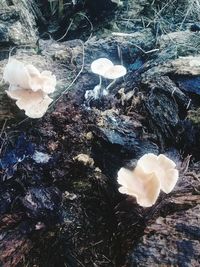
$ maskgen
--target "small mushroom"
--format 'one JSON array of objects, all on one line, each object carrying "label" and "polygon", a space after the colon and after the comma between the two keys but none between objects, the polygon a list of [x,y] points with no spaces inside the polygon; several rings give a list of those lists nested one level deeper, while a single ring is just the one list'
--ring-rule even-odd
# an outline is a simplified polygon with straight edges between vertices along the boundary
[{"label": "small mushroom", "polygon": [[39,118],[43,116],[47,110],[49,105],[53,100],[49,96],[44,94],[41,90],[39,90],[35,92],[29,89],[16,89],[18,90],[6,91],[6,92],[9,97],[14,100],[17,100],[16,105],[22,110],[24,110],[26,115],[31,118]]},{"label": "small mushroom", "polygon": [[175,169],[176,165],[172,160],[165,156],[166,155],[161,154],[157,156],[152,153],[148,153],[143,156],[138,160],[137,165],[138,166],[142,167],[143,169],[146,173],[150,173],[154,172],[157,177],[159,178],[161,186],[161,190],[167,194],[171,192],[175,186],[177,182],[179,175],[179,173],[177,169]]},{"label": "small mushroom", "polygon": [[92,72],[101,76],[105,76],[104,75],[107,71],[108,70],[114,66],[114,64],[109,59],[105,58],[100,58],[98,59],[93,61],[91,65],[91,68]]},{"label": "small mushroom", "polygon": [[117,181],[122,186],[119,188],[119,192],[123,194],[131,195],[131,196],[135,197],[138,204],[144,207],[149,207],[155,204],[160,192],[160,182],[157,176],[153,173],[148,174],[144,172],[144,170],[140,167],[136,167],[133,171],[123,168],[119,169]]},{"label": "small mushroom", "polygon": [[[108,90],[114,83],[116,79],[121,77],[125,75],[127,72],[126,68],[124,66],[120,65],[114,65],[109,59],[105,58],[100,58],[92,62],[91,67],[92,72],[99,75],[99,80],[100,78],[99,84],[94,88],[95,92],[87,92],[92,90],[87,90],[85,94],[85,98],[87,101],[89,95],[91,99],[92,98],[97,99],[97,98],[103,96],[101,95],[106,95],[108,94]],[[102,77],[113,80],[105,89],[102,89]]]},{"label": "small mushroom", "polygon": [[113,65],[115,66],[111,67],[108,69],[107,70],[104,74],[104,77],[108,79],[114,79],[112,80],[119,78],[123,76],[127,73],[127,71],[125,67],[121,65]]},{"label": "small mushroom", "polygon": [[105,77],[103,78],[111,79],[115,79],[119,78],[123,76],[127,73],[127,71],[125,67],[121,65],[114,65],[109,59],[105,58],[100,58],[92,62],[91,67],[92,72],[99,75]]},{"label": "small mushroom", "polygon": [[123,76],[127,73],[127,71],[125,67],[121,65],[114,65],[114,66],[110,68],[105,72],[104,77],[108,79],[112,79],[113,81],[106,87],[106,91],[108,91],[109,88],[115,83],[116,79],[117,79]]}]

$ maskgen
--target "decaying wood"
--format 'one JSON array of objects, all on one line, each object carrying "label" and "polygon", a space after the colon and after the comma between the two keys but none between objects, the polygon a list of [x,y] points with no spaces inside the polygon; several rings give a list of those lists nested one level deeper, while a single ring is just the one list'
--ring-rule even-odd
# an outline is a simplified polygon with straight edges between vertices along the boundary
[{"label": "decaying wood", "polygon": [[[18,48],[15,55],[17,59],[33,64],[41,70],[47,69],[54,72],[58,80],[57,91],[54,96],[55,102],[45,116],[39,120],[24,119],[24,115],[15,110],[13,103],[7,102],[4,92],[7,85],[1,85],[0,100],[4,102],[0,114],[3,124],[1,132],[0,229],[0,263],[1,267],[32,266],[50,267],[59,266],[106,266],[110,267],[135,266],[186,266],[199,266],[199,211],[200,207],[199,168],[200,133],[199,114],[199,89],[198,85],[200,71],[199,56],[195,56],[199,48],[199,33],[182,33],[164,34],[156,41],[151,28],[138,28],[138,30],[124,36],[111,36],[101,39],[95,37],[88,39],[85,43],[81,40],[65,41],[61,43],[52,40],[40,40],[38,47],[40,52]],[[175,161],[180,172],[179,181],[174,191],[168,195],[162,193],[153,207],[145,209],[137,205],[135,199],[119,193],[116,178],[118,170],[123,166],[134,167],[138,158],[148,152],[157,154],[164,153]],[[92,90],[99,82],[98,76],[91,73],[90,62],[99,57],[111,58],[114,63],[123,64],[127,67],[128,73],[124,78],[120,79],[110,88],[109,95],[88,103],[84,97],[86,90]],[[8,59],[0,60],[0,68],[1,74]],[[9,122],[5,125],[4,120],[15,116],[15,125]],[[102,86],[106,87],[110,81],[104,80]],[[137,8],[137,12],[143,10],[143,5]],[[80,160],[80,154],[86,161]],[[176,59],[182,52],[183,56]],[[138,7],[140,1],[135,1]]]},{"label": "decaying wood", "polygon": [[[24,256],[29,252],[32,246],[32,242],[31,241],[28,237],[26,233],[27,229],[26,228],[26,222],[22,223],[23,219],[23,215],[24,214],[21,213],[17,214],[6,214],[0,217],[0,234],[1,232],[0,238],[1,242],[0,243],[0,265],[5,267],[16,266],[19,262],[23,260]],[[20,227],[20,223],[21,221],[21,225]]]},{"label": "decaying wood", "polygon": [[[176,198],[172,198],[170,202],[172,206],[175,205],[176,209],[173,214],[164,216],[158,217],[155,222],[147,227],[144,232],[141,242],[138,243],[132,255],[132,266],[177,266],[192,266],[196,267],[199,266],[200,232],[199,226],[200,220],[199,214],[200,210],[200,195],[187,195],[189,194]],[[182,210],[177,208],[181,205]],[[192,206],[191,209],[187,207]]]},{"label": "decaying wood", "polygon": [[0,261],[1,266],[9,267],[12,266],[16,266],[19,262],[23,260],[24,256],[29,252],[32,246],[31,241],[19,231],[16,231],[12,232],[4,233],[4,236],[2,240],[1,238],[0,252],[1,250]]}]

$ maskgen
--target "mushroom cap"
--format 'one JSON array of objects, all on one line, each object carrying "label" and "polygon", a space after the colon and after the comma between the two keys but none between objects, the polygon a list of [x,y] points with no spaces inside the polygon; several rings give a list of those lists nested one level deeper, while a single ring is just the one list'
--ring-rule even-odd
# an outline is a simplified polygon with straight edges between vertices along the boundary
[{"label": "mushroom cap", "polygon": [[104,76],[104,74],[109,68],[114,66],[114,64],[109,59],[105,58],[100,58],[98,59],[93,61],[91,65],[91,69],[93,73],[103,76]]},{"label": "mushroom cap", "polygon": [[42,91],[46,93],[47,94],[53,93],[55,91],[56,81],[57,83],[56,79],[56,76],[51,74],[53,73],[49,71],[43,71],[42,73],[41,71],[42,83],[43,87]]},{"label": "mushroom cap", "polygon": [[18,86],[22,88],[29,88],[29,80],[30,78],[29,73],[27,69],[22,62],[12,58],[11,60],[10,58],[4,69],[3,78],[5,82],[7,82],[12,85]]},{"label": "mushroom cap", "polygon": [[26,64],[26,68],[28,72],[31,77],[38,76],[40,75],[40,73],[38,69],[34,66],[32,64],[28,64],[27,66]]},{"label": "mushroom cap", "polygon": [[125,67],[121,65],[114,65],[109,59],[105,58],[100,58],[92,62],[91,67],[92,72],[96,74],[100,75],[108,79],[115,79],[119,78],[123,76],[127,73],[127,71]]},{"label": "mushroom cap", "polygon": [[40,118],[44,115],[48,108],[49,104],[54,100],[50,98],[50,97],[46,95],[40,90],[39,90],[35,92],[29,89],[16,89],[18,90],[6,91],[6,92],[9,97],[15,100],[17,99],[16,104],[21,110],[25,110],[25,113],[28,117],[33,118]]},{"label": "mushroom cap", "polygon": [[56,83],[56,79],[55,75],[51,75],[51,76],[46,74],[46,71],[45,74],[41,73],[40,75],[36,76],[32,76],[30,82],[30,88],[34,91],[42,90],[44,93],[49,94],[54,92],[55,90]]},{"label": "mushroom cap", "polygon": [[56,77],[49,71],[43,71],[41,74],[37,68],[30,64],[25,66],[23,63],[15,59],[10,59],[4,70],[3,79],[11,85],[13,85],[16,87],[11,87],[17,89],[16,86],[23,89],[30,89],[34,91],[42,90],[43,92],[47,94],[51,93],[55,91],[56,81]]},{"label": "mushroom cap", "polygon": [[141,167],[137,166],[136,167],[133,171],[123,168],[121,168],[118,173],[118,176],[117,181],[122,186],[118,189],[120,193],[130,195],[136,198],[137,203],[142,206],[145,207],[149,207],[155,204],[160,192],[160,182],[157,176],[153,173],[148,174],[144,172],[144,171]]},{"label": "mushroom cap", "polygon": [[161,186],[161,190],[166,193],[170,193],[172,191],[176,184],[179,176],[179,173],[177,169],[175,169],[176,165],[172,160],[165,156],[166,155],[161,154],[157,156],[152,153],[148,153],[143,156],[138,160],[137,165],[143,168],[144,172],[149,173],[150,173],[154,172],[157,177],[159,178]]},{"label": "mushroom cap", "polygon": [[115,65],[113,66],[108,69],[107,70],[104,74],[103,76],[108,79],[115,79],[119,78],[123,76],[127,73],[127,71],[125,67],[121,65]]}]

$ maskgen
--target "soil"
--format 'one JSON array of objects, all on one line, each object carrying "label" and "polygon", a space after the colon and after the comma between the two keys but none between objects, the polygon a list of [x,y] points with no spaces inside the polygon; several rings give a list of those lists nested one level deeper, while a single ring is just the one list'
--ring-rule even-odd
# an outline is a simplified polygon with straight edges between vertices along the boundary
[{"label": "soil", "polygon": [[[46,69],[53,71],[58,81],[53,103],[43,118],[35,120],[26,117],[5,94],[6,84],[1,85],[0,95],[2,103],[0,113],[1,122],[0,143],[1,158],[0,163],[0,266],[4,267],[27,266],[31,267],[78,266],[98,267],[173,266],[199,266],[199,234],[200,188],[199,181],[200,153],[200,126],[199,113],[200,95],[199,86],[200,72],[199,55],[200,45],[199,32],[189,28],[197,22],[196,16],[179,17],[185,6],[172,1],[176,7],[172,29],[166,21],[173,10],[164,8],[159,1],[135,1],[123,1],[124,5],[120,7],[110,1],[102,1],[100,6],[94,9],[92,1],[86,1],[86,7],[80,0],[73,6],[70,0],[70,6],[65,16],[49,16],[49,8],[40,0],[34,14],[37,19],[33,23],[31,29],[38,23],[40,38],[28,48],[20,47],[19,42],[12,56],[25,62],[30,62],[41,70]],[[175,161],[180,173],[179,181],[171,194],[161,194],[155,205],[149,208],[141,208],[133,198],[119,193],[116,179],[118,170],[122,167],[133,168],[140,157],[149,152],[157,154],[163,153]],[[89,100],[85,99],[85,92],[94,88],[99,82],[99,77],[90,71],[91,61],[101,57],[107,57],[117,64],[123,64],[127,69],[127,75],[119,79],[110,87],[108,96]],[[73,23],[67,35],[59,41],[54,40],[62,37],[68,24],[62,23],[66,18],[73,19]],[[158,20],[159,13],[153,23],[153,10],[159,7],[164,10],[162,20]],[[1,44],[1,26],[0,29],[0,43],[4,48],[13,43],[7,34]],[[1,76],[9,54],[0,61]],[[109,80],[103,79],[103,87],[108,86]],[[52,35],[51,39],[46,39],[45,31]],[[97,16],[97,10],[102,11],[100,17]]]}]

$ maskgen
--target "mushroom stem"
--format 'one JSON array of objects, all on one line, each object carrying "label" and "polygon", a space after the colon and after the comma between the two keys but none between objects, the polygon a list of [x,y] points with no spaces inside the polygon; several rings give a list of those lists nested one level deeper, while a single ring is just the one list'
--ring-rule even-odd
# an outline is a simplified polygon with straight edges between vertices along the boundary
[{"label": "mushroom stem", "polygon": [[107,92],[110,88],[111,86],[112,88],[112,86],[116,81],[116,79],[114,79],[106,88]]},{"label": "mushroom stem", "polygon": [[98,84],[99,88],[99,97],[102,97],[103,93],[102,82],[102,76],[99,75],[99,86]]},{"label": "mushroom stem", "polygon": [[102,82],[102,78],[99,74],[99,85],[101,88]]}]

